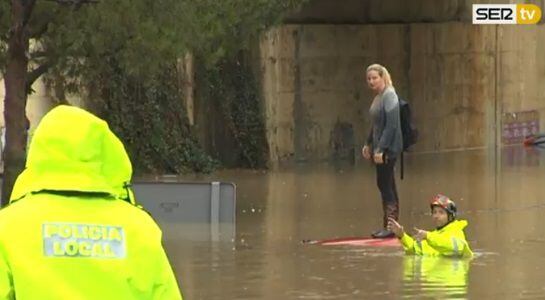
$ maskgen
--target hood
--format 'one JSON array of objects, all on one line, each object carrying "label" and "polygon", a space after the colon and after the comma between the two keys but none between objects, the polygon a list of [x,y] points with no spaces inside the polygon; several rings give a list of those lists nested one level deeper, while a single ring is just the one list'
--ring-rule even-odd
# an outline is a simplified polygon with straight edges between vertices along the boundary
[{"label": "hood", "polygon": [[111,130],[105,121],[82,109],[70,106],[61,105],[54,108],[44,116],[35,131],[29,147],[25,170],[17,178],[10,198],[10,202],[18,200],[28,194],[45,190],[92,192],[109,194],[115,197],[127,199],[130,191],[126,186],[130,181],[132,174],[132,165],[123,144]]}]

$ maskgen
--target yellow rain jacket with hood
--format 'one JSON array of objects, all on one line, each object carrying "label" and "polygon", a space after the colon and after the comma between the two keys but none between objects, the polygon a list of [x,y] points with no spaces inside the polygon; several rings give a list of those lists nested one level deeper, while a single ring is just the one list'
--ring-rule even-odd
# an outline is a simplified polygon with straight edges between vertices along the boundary
[{"label": "yellow rain jacket with hood", "polygon": [[53,109],[42,119],[31,141],[25,170],[17,178],[10,200],[10,205],[0,211],[0,300],[7,299],[26,300],[95,299],[182,299],[176,280],[161,243],[161,230],[146,212],[135,206],[134,199],[128,186],[132,173],[130,160],[121,142],[110,130],[106,122],[79,108],[61,105]]},{"label": "yellow rain jacket with hood", "polygon": [[436,256],[463,257],[472,257],[473,254],[465,237],[464,230],[468,223],[466,220],[454,220],[442,228],[428,232],[426,240],[420,241],[422,242],[417,241],[407,234],[405,232],[400,240],[404,249],[407,254],[425,255]]}]

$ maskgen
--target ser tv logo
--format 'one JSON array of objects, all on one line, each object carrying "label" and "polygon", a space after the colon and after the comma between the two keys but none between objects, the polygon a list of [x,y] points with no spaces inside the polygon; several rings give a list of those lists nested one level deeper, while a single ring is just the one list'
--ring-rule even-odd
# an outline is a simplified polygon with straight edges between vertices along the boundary
[{"label": "ser tv logo", "polygon": [[472,6],[473,24],[537,24],[541,19],[542,13],[540,7],[532,4],[475,4]]}]

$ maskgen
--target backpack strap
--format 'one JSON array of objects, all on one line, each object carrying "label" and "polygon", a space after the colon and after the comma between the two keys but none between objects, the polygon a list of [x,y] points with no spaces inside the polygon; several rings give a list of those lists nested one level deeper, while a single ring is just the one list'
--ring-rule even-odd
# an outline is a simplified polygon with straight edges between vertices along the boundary
[{"label": "backpack strap", "polygon": [[404,151],[401,152],[400,161],[400,179],[403,180],[404,178],[404,153],[403,153]]}]

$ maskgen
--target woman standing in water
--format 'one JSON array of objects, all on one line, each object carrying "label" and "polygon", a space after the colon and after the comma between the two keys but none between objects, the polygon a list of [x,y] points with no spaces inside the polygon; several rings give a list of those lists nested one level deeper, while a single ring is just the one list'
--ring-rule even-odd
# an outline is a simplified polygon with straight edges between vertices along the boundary
[{"label": "woman standing in water", "polygon": [[371,161],[375,164],[377,185],[380,191],[383,209],[383,228],[371,233],[374,238],[385,238],[394,237],[394,233],[387,229],[388,217],[398,221],[399,211],[399,200],[395,182],[394,169],[397,158],[401,152],[403,147],[402,133],[400,123],[399,102],[398,97],[394,88],[391,77],[387,69],[381,65],[377,64],[373,64],[368,67],[366,71],[366,77],[368,85],[375,95],[370,108],[369,112],[371,123],[371,129],[365,145],[362,150],[362,154],[364,158]]}]

